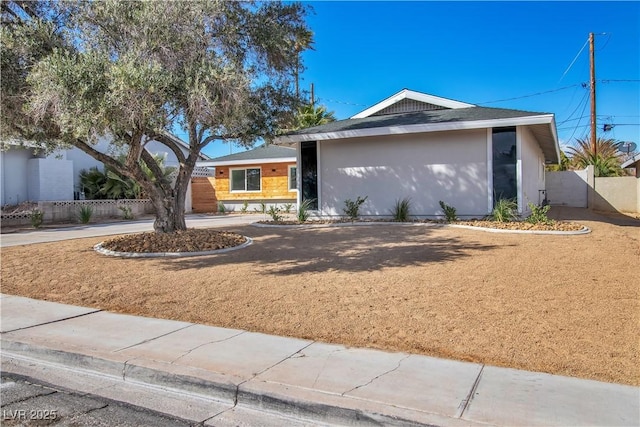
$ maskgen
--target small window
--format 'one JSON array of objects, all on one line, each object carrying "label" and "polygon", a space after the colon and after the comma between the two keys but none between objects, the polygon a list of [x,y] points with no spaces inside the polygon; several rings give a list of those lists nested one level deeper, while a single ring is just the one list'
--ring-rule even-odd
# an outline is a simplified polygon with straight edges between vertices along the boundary
[{"label": "small window", "polygon": [[231,191],[261,191],[261,170],[258,168],[249,168],[247,169],[232,169],[230,177],[231,181],[230,186]]},{"label": "small window", "polygon": [[288,181],[288,187],[289,191],[296,191],[297,189],[297,167],[295,166],[289,166]]}]

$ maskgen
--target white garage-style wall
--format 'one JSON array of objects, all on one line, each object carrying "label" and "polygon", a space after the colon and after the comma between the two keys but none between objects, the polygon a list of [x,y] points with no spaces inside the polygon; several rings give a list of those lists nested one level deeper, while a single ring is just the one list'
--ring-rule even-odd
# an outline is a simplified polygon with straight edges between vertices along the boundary
[{"label": "white garage-style wall", "polygon": [[520,183],[521,195],[519,198],[519,207],[524,214],[531,213],[527,203],[532,203],[535,205],[540,205],[544,199],[545,181],[545,165],[543,153],[533,135],[529,129],[523,126],[519,126],[517,130],[519,141],[519,151],[518,156],[520,163],[521,170]]},{"label": "white garage-style wall", "polygon": [[487,214],[488,187],[487,182],[487,135],[485,129],[441,132],[320,141],[318,151],[318,175],[321,215],[343,215],[344,201],[348,199],[354,200],[359,196],[368,196],[367,202],[361,207],[362,215],[389,215],[396,200],[411,197],[411,216],[441,216],[440,200],[456,208],[459,217],[481,217]]}]

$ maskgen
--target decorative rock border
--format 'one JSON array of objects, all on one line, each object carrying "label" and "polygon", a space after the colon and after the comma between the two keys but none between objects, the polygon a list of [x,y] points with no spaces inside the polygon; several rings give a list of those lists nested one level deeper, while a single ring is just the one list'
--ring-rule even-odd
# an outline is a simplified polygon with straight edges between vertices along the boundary
[{"label": "decorative rock border", "polygon": [[433,223],[407,222],[387,222],[381,221],[379,222],[357,222],[318,224],[301,224],[297,225],[291,224],[268,224],[256,222],[250,224],[251,226],[269,228],[322,228],[346,226],[370,226],[381,225],[404,226],[424,226],[461,228],[496,233],[534,234],[559,235],[579,235],[591,233],[591,229],[585,226],[579,230],[564,231],[560,230],[524,230],[502,229],[483,227],[464,225]]},{"label": "decorative rock border", "polygon": [[129,258],[146,258],[169,257],[175,258],[182,257],[190,257],[201,256],[225,253],[245,248],[252,244],[253,240],[246,236],[242,236],[247,240],[242,244],[237,246],[209,251],[191,252],[160,252],[152,253],[130,252],[123,252],[113,251],[102,247],[103,242],[97,244],[92,248],[98,253],[109,256]]}]

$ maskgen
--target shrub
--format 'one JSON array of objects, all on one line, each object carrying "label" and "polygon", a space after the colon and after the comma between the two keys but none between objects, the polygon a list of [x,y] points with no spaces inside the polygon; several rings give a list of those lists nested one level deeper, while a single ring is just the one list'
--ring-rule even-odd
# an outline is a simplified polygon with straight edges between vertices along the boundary
[{"label": "shrub", "polygon": [[283,216],[281,215],[280,214],[281,210],[275,205],[271,205],[268,210],[267,212],[271,217],[273,222],[279,222],[283,220]]},{"label": "shrub", "polygon": [[38,228],[42,225],[44,213],[39,209],[35,209],[31,212],[30,217],[31,224],[34,228]]},{"label": "shrub", "polygon": [[442,209],[445,216],[445,220],[448,222],[453,222],[457,220],[458,219],[456,215],[456,208],[452,206],[448,205],[444,202],[443,201],[439,201],[440,206]]},{"label": "shrub", "polygon": [[223,214],[226,213],[226,209],[227,210],[225,206],[222,202],[219,202],[218,205],[218,213],[219,213]]},{"label": "shrub", "polygon": [[123,214],[123,219],[128,220],[134,219],[134,214],[133,216],[132,210],[130,206],[119,206],[118,208]]},{"label": "shrub", "polygon": [[254,211],[257,212],[265,214],[267,211],[267,206],[265,202],[260,202],[259,205],[261,207],[257,208],[254,208]]},{"label": "shrub", "polygon": [[492,212],[488,219],[499,222],[511,222],[517,218],[517,202],[513,199],[499,199],[496,203]]},{"label": "shrub", "polygon": [[293,208],[293,204],[291,203],[287,203],[283,205],[284,210],[287,214],[290,213],[292,208]]},{"label": "shrub", "polygon": [[315,199],[308,199],[299,204],[297,213],[297,217],[298,221],[302,223],[307,221],[309,217],[309,212],[310,208],[315,201]]},{"label": "shrub", "polygon": [[248,208],[248,201],[244,201],[242,206],[241,209],[241,213],[243,213],[243,214],[247,212]]},{"label": "shrub", "polygon": [[86,224],[89,223],[92,217],[93,213],[93,207],[89,205],[83,205],[79,208],[78,213],[78,219],[82,224]]},{"label": "shrub", "polygon": [[550,209],[550,205],[537,206],[532,203],[528,203],[528,206],[532,213],[524,221],[534,224],[550,224],[554,221],[548,218],[547,214]]},{"label": "shrub", "polygon": [[343,211],[351,221],[357,220],[359,216],[359,210],[362,204],[367,200],[368,196],[363,197],[362,199],[359,195],[355,201],[349,199],[345,200],[345,207]]},{"label": "shrub", "polygon": [[391,211],[394,221],[401,222],[405,222],[409,221],[409,213],[410,211],[411,199],[407,197],[401,200],[400,199],[396,200],[395,204]]}]

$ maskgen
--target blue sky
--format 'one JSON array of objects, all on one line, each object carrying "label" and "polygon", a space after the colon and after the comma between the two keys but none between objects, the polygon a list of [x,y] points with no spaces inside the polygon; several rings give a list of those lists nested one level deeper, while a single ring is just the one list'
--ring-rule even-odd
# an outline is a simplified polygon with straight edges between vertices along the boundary
[{"label": "blue sky", "polygon": [[[314,84],[317,103],[325,105],[340,119],[344,119],[405,88],[483,106],[555,113],[561,146],[589,134],[589,96],[582,84],[589,82],[589,49],[586,45],[590,31],[596,34],[597,123],[600,130],[605,123],[616,125],[608,132],[599,131],[599,136],[640,143],[640,2],[444,2],[322,1],[305,3],[314,8],[307,20],[315,38],[314,49],[303,54],[305,68],[300,85],[307,91]],[[215,157],[244,149],[217,142],[204,149],[205,154]]]}]

